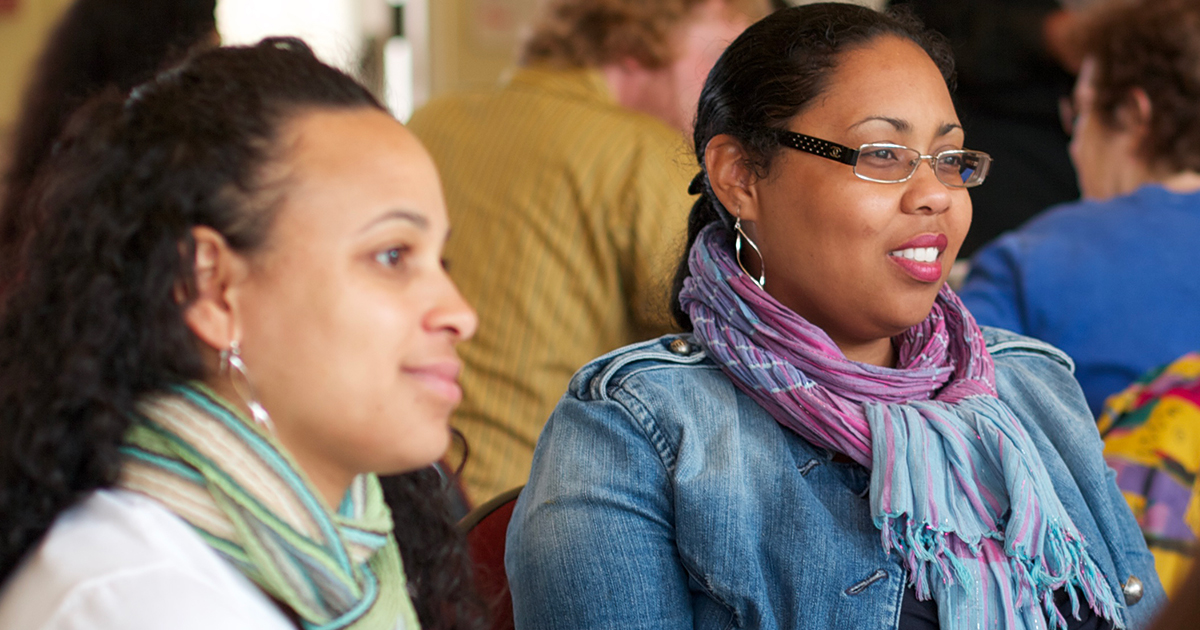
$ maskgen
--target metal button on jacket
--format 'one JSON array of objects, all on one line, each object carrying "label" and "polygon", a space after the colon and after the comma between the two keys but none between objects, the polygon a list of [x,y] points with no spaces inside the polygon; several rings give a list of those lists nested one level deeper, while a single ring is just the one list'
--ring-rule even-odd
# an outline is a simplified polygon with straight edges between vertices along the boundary
[{"label": "metal button on jacket", "polygon": [[1135,576],[1130,575],[1122,586],[1126,605],[1133,605],[1142,599],[1144,592],[1144,587],[1142,581]]},{"label": "metal button on jacket", "polygon": [[693,350],[691,344],[687,341],[681,338],[677,338],[670,343],[668,348],[672,353],[683,356],[686,356],[691,354]]}]

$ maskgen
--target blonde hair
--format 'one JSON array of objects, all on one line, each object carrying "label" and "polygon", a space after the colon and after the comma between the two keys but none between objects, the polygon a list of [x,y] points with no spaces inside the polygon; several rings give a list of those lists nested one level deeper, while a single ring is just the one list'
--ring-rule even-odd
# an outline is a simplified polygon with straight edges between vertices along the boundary
[{"label": "blonde hair", "polygon": [[[693,10],[711,0],[546,0],[530,36],[525,42],[521,57],[521,65],[547,65],[559,67],[598,67],[630,57],[646,68],[661,68],[675,60],[675,32],[690,16]],[[727,10],[741,12],[754,22],[770,12],[768,0],[722,0]]]}]

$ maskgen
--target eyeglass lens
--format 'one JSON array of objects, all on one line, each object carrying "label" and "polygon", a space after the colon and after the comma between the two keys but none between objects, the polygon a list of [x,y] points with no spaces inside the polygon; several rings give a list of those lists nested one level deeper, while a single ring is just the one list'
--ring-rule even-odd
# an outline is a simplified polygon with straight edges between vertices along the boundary
[{"label": "eyeglass lens", "polygon": [[[904,181],[914,173],[921,160],[921,154],[914,149],[889,145],[874,145],[868,144],[861,147],[857,162],[854,167],[855,173],[862,178],[883,182],[897,182]],[[948,150],[935,155],[932,165],[938,179],[948,185],[958,187],[971,187],[982,182],[987,173],[989,162],[988,156],[981,152],[965,150]]]}]

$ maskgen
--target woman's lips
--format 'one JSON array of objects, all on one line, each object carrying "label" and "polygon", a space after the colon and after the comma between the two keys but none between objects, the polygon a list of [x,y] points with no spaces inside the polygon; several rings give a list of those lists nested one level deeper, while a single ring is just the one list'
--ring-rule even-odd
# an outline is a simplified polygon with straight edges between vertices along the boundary
[{"label": "woman's lips", "polygon": [[948,245],[948,238],[943,234],[930,234],[920,235],[902,244],[889,252],[888,257],[913,278],[921,282],[930,283],[939,281],[943,274],[942,264],[939,260]]},{"label": "woman's lips", "polygon": [[458,382],[458,376],[461,370],[461,363],[453,361],[448,361],[404,368],[404,372],[412,377],[425,388],[437,396],[457,405],[463,397],[462,389]]}]

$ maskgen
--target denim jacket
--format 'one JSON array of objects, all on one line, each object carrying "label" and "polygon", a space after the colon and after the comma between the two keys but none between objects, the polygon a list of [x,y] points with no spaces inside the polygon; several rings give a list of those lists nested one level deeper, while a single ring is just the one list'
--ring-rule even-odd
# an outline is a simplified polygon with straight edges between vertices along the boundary
[{"label": "denim jacket", "polygon": [[[579,370],[539,438],[530,479],[518,502],[508,532],[506,563],[518,630],[565,629],[707,628],[895,630],[898,626],[907,574],[898,556],[885,551],[868,506],[869,471],[855,463],[842,463],[776,422],[763,408],[735,387],[719,367],[688,337],[669,336],[618,350]],[[1120,603],[1131,575],[1141,580],[1145,596],[1122,610],[1123,626],[1144,628],[1165,598],[1142,534],[1102,458],[1102,443],[1067,356],[1049,345],[997,329],[983,329],[995,362],[998,393],[1029,431],[1061,499]]]}]

